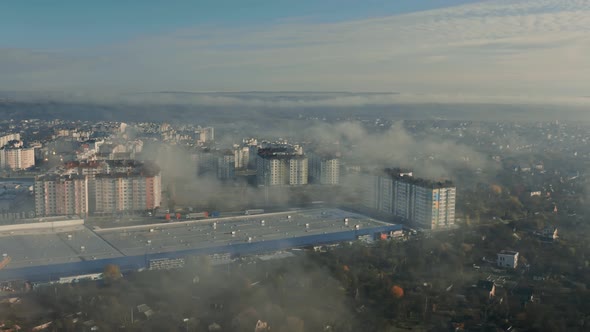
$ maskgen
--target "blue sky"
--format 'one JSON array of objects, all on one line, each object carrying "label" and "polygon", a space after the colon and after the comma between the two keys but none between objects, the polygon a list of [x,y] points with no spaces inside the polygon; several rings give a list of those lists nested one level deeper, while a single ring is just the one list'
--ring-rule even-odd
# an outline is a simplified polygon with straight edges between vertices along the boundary
[{"label": "blue sky", "polygon": [[418,1],[414,0],[260,0],[156,1],[151,0],[135,1],[107,0],[95,1],[76,1],[68,0],[52,1],[28,0],[3,3],[0,12],[0,46],[8,47],[41,49],[82,47],[119,42],[152,34],[166,33],[178,29],[206,24],[228,27],[244,27],[271,23],[278,20],[304,18],[317,22],[330,22],[398,14],[444,7],[478,1],[472,0]]},{"label": "blue sky", "polygon": [[[109,96],[155,91],[227,92],[232,91],[306,91],[401,92],[390,96],[355,97],[345,100],[334,100],[333,104],[384,104],[401,101],[458,102],[496,101],[537,102],[589,102],[590,88],[590,0],[310,0],[122,1],[42,1],[4,1],[0,5],[0,91],[21,91],[27,93],[61,93],[102,100]],[[236,101],[208,96],[194,102],[231,104]]]}]

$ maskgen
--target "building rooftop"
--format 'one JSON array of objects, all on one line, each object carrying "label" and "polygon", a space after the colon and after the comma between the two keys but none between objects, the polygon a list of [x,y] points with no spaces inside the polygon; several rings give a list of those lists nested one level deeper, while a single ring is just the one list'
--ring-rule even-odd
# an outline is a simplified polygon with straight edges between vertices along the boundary
[{"label": "building rooftop", "polygon": [[[252,242],[256,242],[312,235],[354,230],[357,224],[361,228],[379,227],[389,224],[364,216],[337,209],[318,209],[245,216],[189,221],[95,230],[100,236],[126,255],[138,255],[200,248]],[[350,219],[347,226],[344,222],[344,217]]]},{"label": "building rooftop", "polygon": [[258,156],[269,159],[285,159],[302,158],[306,157],[304,155],[300,155],[295,152],[294,148],[285,146],[286,147],[280,147],[262,148],[258,150]]},{"label": "building rooftop", "polygon": [[9,231],[0,231],[0,254],[7,254],[12,260],[5,269],[15,269],[25,267],[40,266],[128,256],[139,256],[237,244],[252,243],[350,231],[357,229],[367,229],[393,225],[361,215],[337,209],[314,209],[284,212],[201,220],[187,220],[176,222],[92,230],[83,225],[76,225],[59,227],[31,228],[19,232]]},{"label": "building rooftop", "polygon": [[394,179],[399,181],[416,185],[420,187],[436,189],[443,188],[450,188],[455,187],[452,181],[448,180],[442,180],[438,181],[429,179],[419,178],[413,176],[412,171],[398,168],[389,168],[382,170],[386,175],[390,176]]},{"label": "building rooftop", "polygon": [[11,232],[0,233],[0,253],[5,254],[11,257],[11,262],[7,265],[6,269],[74,262],[106,258],[112,258],[122,256],[117,250],[112,247],[93,232],[84,226],[74,226],[61,228],[42,230],[38,230],[33,233],[16,235]]},{"label": "building rooftop", "polygon": [[44,174],[46,175],[42,175],[35,177],[36,181],[50,181],[65,180],[69,180],[84,179],[85,177],[84,175],[72,174]]}]

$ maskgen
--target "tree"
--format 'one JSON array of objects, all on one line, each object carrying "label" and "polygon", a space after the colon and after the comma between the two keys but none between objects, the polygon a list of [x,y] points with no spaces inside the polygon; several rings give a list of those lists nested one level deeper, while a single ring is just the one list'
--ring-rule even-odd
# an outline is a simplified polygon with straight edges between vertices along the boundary
[{"label": "tree", "polygon": [[119,266],[114,264],[109,264],[104,267],[103,276],[106,280],[117,280],[121,278],[122,276]]},{"label": "tree", "polygon": [[396,298],[402,298],[404,295],[404,289],[397,285],[394,285],[391,289],[391,294]]}]

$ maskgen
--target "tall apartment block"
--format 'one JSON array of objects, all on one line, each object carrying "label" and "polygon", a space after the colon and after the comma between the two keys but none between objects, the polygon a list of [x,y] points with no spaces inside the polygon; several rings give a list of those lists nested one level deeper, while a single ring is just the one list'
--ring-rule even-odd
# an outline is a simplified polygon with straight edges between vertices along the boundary
[{"label": "tall apartment block", "polygon": [[197,129],[198,137],[197,142],[203,143],[213,141],[215,136],[214,133],[214,128],[212,127],[207,127],[203,128],[199,127],[198,131]]},{"label": "tall apartment block", "polygon": [[453,225],[455,221],[455,210],[456,188],[449,182],[418,181],[420,182],[411,184],[414,190],[411,199],[413,202],[410,217],[409,219],[426,228],[434,229]]},{"label": "tall apartment block", "polygon": [[218,157],[217,166],[217,178],[221,180],[230,180],[235,178],[235,157],[232,151],[228,151],[223,153]]},{"label": "tall apartment block", "polygon": [[210,149],[199,150],[196,155],[196,159],[197,173],[199,175],[212,174],[214,177],[217,172],[218,164],[218,151],[208,150]]},{"label": "tall apartment block", "polygon": [[14,134],[8,134],[0,137],[0,168],[15,170],[26,169],[35,166],[35,149],[32,147],[24,147],[23,143],[20,139],[20,134],[16,133]]},{"label": "tall apartment block", "polygon": [[0,137],[0,147],[2,147],[8,144],[9,142],[14,141],[20,141],[21,139],[21,137],[19,133],[11,133],[13,134],[9,134],[1,136]]},{"label": "tall apartment block", "polygon": [[35,183],[35,203],[37,216],[70,215],[78,215],[83,216],[89,213],[112,213],[126,211],[140,211],[149,210],[159,207],[161,203],[161,179],[159,167],[151,162],[123,161],[101,162],[77,163],[78,162],[68,163],[61,174],[48,175],[37,177]]},{"label": "tall apartment block", "polygon": [[0,168],[6,168],[14,170],[25,169],[35,166],[35,148],[11,147],[5,146],[0,149]]},{"label": "tall apartment block", "polygon": [[96,187],[95,192],[96,202],[95,213],[110,213],[126,211],[135,211],[150,210],[160,206],[161,202],[161,180],[159,172],[151,174],[101,174],[96,176]]},{"label": "tall apartment block", "polygon": [[260,149],[257,158],[257,181],[259,185],[269,186],[286,185],[304,185],[308,183],[308,159],[304,155],[298,154],[286,148],[267,148],[265,149]]},{"label": "tall apartment block", "polygon": [[315,183],[325,185],[335,185],[339,184],[340,180],[340,159],[334,155],[327,154],[323,154],[312,153],[310,156],[309,166],[310,170],[309,173],[311,180]]},{"label": "tall apartment block", "polygon": [[291,157],[288,161],[289,181],[288,185],[303,185],[308,184],[308,160],[305,156],[301,155],[296,155]]},{"label": "tall apartment block", "polygon": [[382,175],[366,174],[361,176],[362,205],[404,220],[409,221],[428,229],[434,229],[453,225],[455,221],[455,210],[456,188],[450,181],[440,182],[414,178],[411,173],[406,173],[399,170],[386,170]]},{"label": "tall apartment block", "polygon": [[35,208],[37,216],[73,215],[84,216],[88,215],[88,183],[86,177],[81,175],[44,175],[36,178],[34,187],[35,197]]}]

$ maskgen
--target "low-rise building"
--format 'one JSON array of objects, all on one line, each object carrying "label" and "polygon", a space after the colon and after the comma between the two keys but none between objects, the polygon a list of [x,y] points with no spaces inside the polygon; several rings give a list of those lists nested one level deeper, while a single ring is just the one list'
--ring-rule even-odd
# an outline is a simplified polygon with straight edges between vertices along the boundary
[{"label": "low-rise building", "polygon": [[503,250],[497,254],[497,263],[498,267],[509,268],[516,269],[518,265],[519,252],[514,251]]}]

